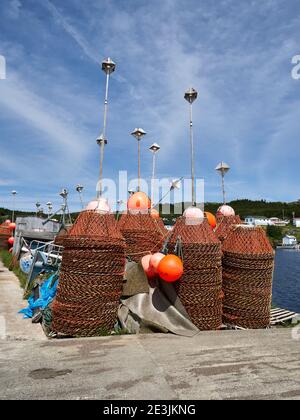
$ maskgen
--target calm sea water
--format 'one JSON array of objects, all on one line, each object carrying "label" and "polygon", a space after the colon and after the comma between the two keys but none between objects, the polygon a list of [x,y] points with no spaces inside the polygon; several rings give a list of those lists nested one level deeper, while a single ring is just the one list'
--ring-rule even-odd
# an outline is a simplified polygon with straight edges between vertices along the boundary
[{"label": "calm sea water", "polygon": [[280,250],[276,250],[274,279],[273,284],[273,303],[279,307],[300,313],[300,251],[278,249]]}]

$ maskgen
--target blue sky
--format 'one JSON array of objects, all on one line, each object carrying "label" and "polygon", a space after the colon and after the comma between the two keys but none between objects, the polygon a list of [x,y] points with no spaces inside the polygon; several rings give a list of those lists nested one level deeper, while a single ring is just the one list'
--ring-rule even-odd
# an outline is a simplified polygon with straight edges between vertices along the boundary
[{"label": "blue sky", "polygon": [[190,85],[200,92],[194,107],[194,120],[197,176],[205,178],[205,200],[210,201],[220,200],[220,182],[214,168],[222,159],[233,167],[227,178],[228,199],[243,198],[292,201],[299,198],[299,145],[300,80],[292,80],[292,56],[300,53],[300,2],[296,0],[104,0],[42,0],[2,0],[0,12],[0,52],[7,60],[7,80],[0,80],[0,206],[11,206],[10,190],[18,190],[18,208],[33,209],[35,201],[58,203],[57,192],[65,185],[71,192],[71,207],[75,210],[80,206],[74,187],[79,182],[85,186],[85,200],[93,199],[98,173],[99,151],[95,141],[102,128],[104,77],[98,64],[108,55],[118,64],[110,85],[110,103],[104,173],[106,177],[117,178],[119,170],[128,170],[129,177],[136,177],[136,143],[129,133],[138,125],[148,132],[142,144],[142,175],[149,179],[151,172],[151,156],[148,148],[154,141],[162,145],[158,160],[159,175],[172,178],[189,175],[188,122],[188,107],[182,96]]}]

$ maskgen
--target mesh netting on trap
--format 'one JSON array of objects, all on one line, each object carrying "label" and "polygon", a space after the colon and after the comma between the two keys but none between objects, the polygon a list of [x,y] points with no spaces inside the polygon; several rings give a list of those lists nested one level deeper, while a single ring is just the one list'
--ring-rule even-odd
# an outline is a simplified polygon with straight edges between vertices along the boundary
[{"label": "mesh netting on trap", "polygon": [[78,217],[75,223],[63,241],[64,248],[57,294],[52,306],[53,315],[52,328],[55,332],[72,336],[92,336],[101,334],[112,330],[117,318],[117,312],[122,291],[123,279],[125,268],[125,242],[117,226],[114,216],[110,214],[102,215],[93,211],[84,211]]},{"label": "mesh netting on trap", "polygon": [[190,224],[189,220],[182,217],[177,220],[172,232],[169,244],[169,252],[175,252],[176,243],[180,243],[183,259],[184,273],[181,279],[175,283],[176,291],[192,322],[201,330],[215,330],[220,328],[222,324],[222,284],[221,261],[221,245],[208,223],[206,219],[200,224]]},{"label": "mesh netting on trap", "polygon": [[72,227],[72,225],[68,225],[68,226],[63,227],[58,233],[55,238],[55,242],[54,240],[55,245],[63,246],[64,240],[69,233]]},{"label": "mesh netting on trap", "polygon": [[150,214],[141,214],[143,213],[134,214],[126,213],[121,216],[118,225],[121,232],[126,242],[126,256],[130,258],[132,261],[139,262],[142,257],[150,252],[157,252],[161,250],[164,240],[167,235],[167,231],[165,228],[161,219],[153,219]]},{"label": "mesh netting on trap", "polygon": [[239,215],[236,216],[217,216],[217,226],[215,230],[215,233],[220,241],[223,242],[232,231],[235,225],[238,225],[242,223]]},{"label": "mesh netting on trap", "polygon": [[272,295],[272,282],[274,263],[274,252],[263,229],[258,227],[237,226],[223,244],[223,286],[224,296],[223,319],[224,323],[241,327],[254,329],[265,328],[269,326],[270,322],[270,314]]},{"label": "mesh netting on trap", "polygon": [[8,248],[8,242],[7,242],[10,236],[11,236],[11,232],[7,224],[4,224],[0,225],[0,248]]}]

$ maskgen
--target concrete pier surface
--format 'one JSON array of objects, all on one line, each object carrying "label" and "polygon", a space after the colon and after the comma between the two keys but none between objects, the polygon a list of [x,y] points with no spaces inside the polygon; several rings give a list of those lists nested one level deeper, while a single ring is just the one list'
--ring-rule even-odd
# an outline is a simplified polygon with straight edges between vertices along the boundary
[{"label": "concrete pier surface", "polygon": [[8,318],[7,336],[3,334],[0,340],[0,399],[160,399],[300,399],[300,329],[278,329],[254,331],[237,331],[203,332],[192,338],[185,338],[172,335],[159,334],[131,336],[119,336],[79,339],[48,340],[44,337],[40,327],[18,318],[15,314],[20,305],[22,293],[18,293],[14,286],[16,278],[3,270],[0,274],[0,316]]},{"label": "concrete pier surface", "polygon": [[15,274],[7,269],[0,259],[0,339],[6,337],[7,339],[22,340],[47,340],[40,326],[32,323],[30,319],[24,320],[22,315],[17,313],[19,310],[27,306],[27,301],[23,301],[23,290],[21,289],[19,281]]}]

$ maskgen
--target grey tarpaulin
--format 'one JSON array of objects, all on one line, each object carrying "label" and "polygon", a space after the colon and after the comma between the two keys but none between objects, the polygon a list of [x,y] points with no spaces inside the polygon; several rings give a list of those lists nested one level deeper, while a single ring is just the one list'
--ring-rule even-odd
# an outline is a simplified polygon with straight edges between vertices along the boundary
[{"label": "grey tarpaulin", "polygon": [[140,293],[148,293],[149,289],[148,280],[144,272],[142,265],[134,262],[128,262],[126,265],[123,287],[123,297],[128,297],[133,296]]},{"label": "grey tarpaulin", "polygon": [[[118,316],[121,326],[130,333],[151,332],[171,332],[178,335],[190,337],[196,335],[199,331],[197,327],[191,322],[172,285],[162,281],[154,281],[149,283],[143,270],[141,265],[131,262],[126,265],[124,291],[127,295],[122,298],[118,313]],[[144,287],[147,287],[147,292]]]}]

